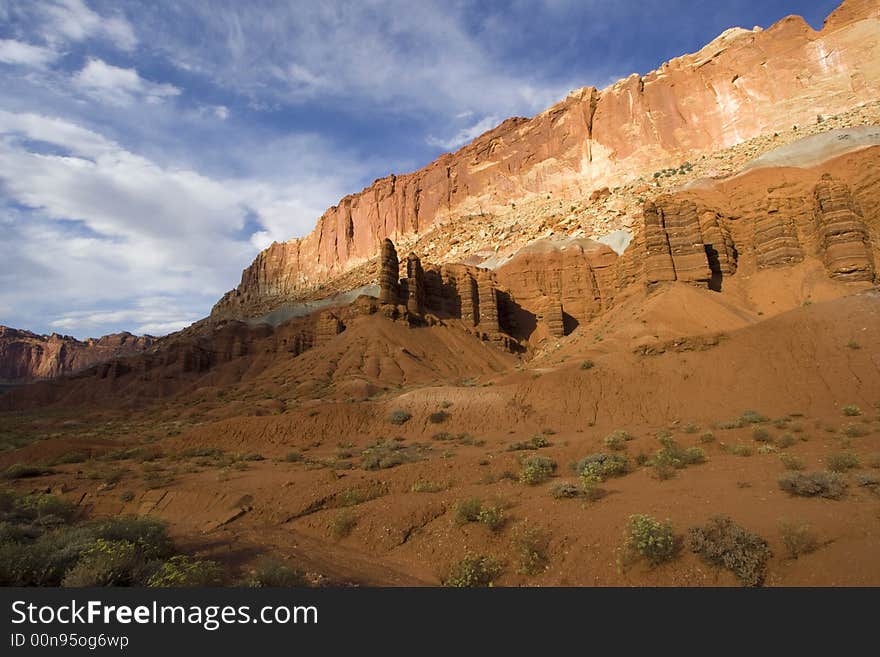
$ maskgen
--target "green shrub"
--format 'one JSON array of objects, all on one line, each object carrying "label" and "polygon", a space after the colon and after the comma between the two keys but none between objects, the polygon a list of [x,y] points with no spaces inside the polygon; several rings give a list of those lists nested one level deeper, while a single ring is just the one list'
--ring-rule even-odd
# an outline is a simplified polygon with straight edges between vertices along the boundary
[{"label": "green shrub", "polygon": [[223,571],[219,564],[213,561],[196,559],[182,555],[177,555],[164,562],[152,576],[147,580],[147,586],[156,588],[208,587],[221,585],[223,580]]},{"label": "green shrub", "polygon": [[828,469],[833,472],[840,473],[859,467],[859,459],[855,454],[848,452],[842,452],[829,455],[827,462]]},{"label": "green shrub", "polygon": [[63,586],[76,587],[130,586],[138,580],[138,570],[144,567],[143,557],[132,542],[121,540],[108,540],[99,538],[83,552],[75,566],[68,571],[62,582]]},{"label": "green shrub", "polygon": [[702,449],[695,447],[684,448],[667,435],[660,439],[662,448],[656,452],[649,462],[656,476],[662,480],[668,479],[675,475],[676,470],[684,468],[688,466],[705,462],[705,454]]},{"label": "green shrub", "polygon": [[745,424],[756,424],[763,423],[769,421],[767,417],[757,412],[752,410],[748,410],[741,415],[739,419]]},{"label": "green shrub", "polygon": [[798,472],[785,475],[779,480],[780,488],[793,496],[814,497],[821,497],[831,499],[838,499],[844,495],[847,485],[846,481],[838,474],[833,472],[822,472],[802,473]]},{"label": "green shrub", "polygon": [[620,451],[625,449],[625,442],[633,440],[635,438],[625,430],[616,430],[604,438],[603,441],[606,447],[615,451]]},{"label": "green shrub", "polygon": [[613,477],[622,476],[629,472],[629,463],[625,456],[615,454],[595,453],[583,458],[573,465],[573,469],[582,479],[586,478],[591,480],[591,483],[602,482],[609,478]]},{"label": "green shrub", "polygon": [[784,546],[790,558],[795,559],[804,554],[808,554],[818,549],[819,545],[818,537],[808,524],[797,524],[783,521],[780,525],[780,532]]},{"label": "green shrub", "polygon": [[115,542],[128,542],[135,546],[139,553],[148,559],[163,559],[171,556],[174,551],[174,546],[168,535],[165,523],[157,519],[148,517],[118,518],[99,522],[94,525],[95,534],[102,539]]},{"label": "green shrub", "polygon": [[705,526],[690,528],[688,536],[688,542],[691,550],[709,564],[728,569],[746,586],[760,586],[765,579],[767,563],[772,554],[767,541],[737,525],[730,518],[723,516],[712,517]]},{"label": "green shrub", "polygon": [[509,446],[508,451],[517,451],[536,450],[550,445],[550,441],[542,434],[536,434],[526,441],[515,442]]},{"label": "green shrub", "polygon": [[444,585],[451,587],[481,587],[490,586],[500,574],[502,569],[501,565],[495,558],[488,556],[467,554],[461,561],[453,565],[444,581]]},{"label": "green shrub", "polygon": [[869,429],[863,425],[855,424],[856,423],[851,423],[842,429],[842,431],[846,437],[851,438],[864,437],[869,433]]},{"label": "green shrub", "polygon": [[783,464],[786,469],[794,471],[798,471],[803,470],[805,466],[801,460],[797,457],[793,455],[784,453],[780,455],[780,460]]},{"label": "green shrub", "polygon": [[336,514],[331,522],[330,529],[330,535],[336,540],[340,540],[350,535],[357,523],[357,518],[350,510],[344,509]]},{"label": "green shrub", "polygon": [[753,451],[751,447],[747,445],[743,444],[736,444],[734,445],[725,446],[726,451],[730,453],[738,456],[747,457],[752,455]]},{"label": "green shrub", "polygon": [[548,552],[549,538],[543,531],[535,527],[529,526],[523,523],[517,526],[513,534],[511,542],[518,564],[517,571],[522,574],[531,575],[537,575],[546,570],[549,562]]},{"label": "green shrub", "polygon": [[257,561],[245,580],[243,585],[253,588],[288,588],[306,585],[306,580],[302,573],[279,560],[271,557],[263,557]]},{"label": "green shrub", "polygon": [[581,494],[581,489],[571,482],[561,482],[554,485],[551,490],[551,495],[556,499],[567,499],[579,497]]},{"label": "green shrub", "polygon": [[552,459],[541,456],[533,456],[523,460],[521,464],[521,469],[519,477],[520,482],[530,485],[536,485],[544,482],[550,478],[558,465]]},{"label": "green shrub", "polygon": [[477,516],[477,521],[482,524],[486,525],[491,531],[496,532],[500,530],[504,525],[506,521],[503,508],[497,504],[490,506],[483,506],[480,510]]},{"label": "green shrub", "polygon": [[777,445],[781,448],[787,448],[793,446],[797,442],[796,438],[790,433],[786,433],[779,437],[777,441]]},{"label": "green shrub", "polygon": [[482,508],[482,502],[480,498],[472,497],[461,501],[457,504],[454,517],[456,524],[461,525],[472,522],[478,521],[480,512]]},{"label": "green shrub", "polygon": [[842,413],[846,416],[852,417],[861,415],[861,410],[858,406],[854,405],[847,405],[842,408]]},{"label": "green shrub", "polygon": [[593,368],[594,364],[592,360],[587,359],[582,362],[580,368],[582,370],[589,370]]},{"label": "green shrub", "polygon": [[699,426],[693,423],[688,423],[683,426],[681,430],[683,433],[692,434],[699,432]]},{"label": "green shrub", "polygon": [[772,439],[768,431],[762,427],[757,427],[753,429],[752,436],[755,441],[762,442],[768,442]]},{"label": "green shrub", "polygon": [[290,463],[295,463],[303,461],[304,457],[302,453],[298,451],[289,451],[284,457],[284,461]]},{"label": "green shrub", "polygon": [[419,480],[411,485],[410,491],[416,493],[430,493],[439,492],[447,489],[449,484],[430,480]]},{"label": "green shrub", "polygon": [[451,416],[448,412],[441,410],[430,414],[428,419],[432,423],[437,424],[444,423]]},{"label": "green shrub", "polygon": [[707,444],[715,442],[715,437],[714,432],[708,431],[701,434],[699,439],[701,443]]},{"label": "green shrub", "polygon": [[674,534],[670,520],[661,522],[647,515],[636,514],[629,517],[623,549],[623,564],[627,565],[640,558],[647,560],[653,567],[677,557],[680,547],[680,542]]},{"label": "green shrub", "polygon": [[389,416],[389,422],[396,425],[402,425],[409,421],[412,417],[411,413],[405,410],[401,409],[395,409]]}]

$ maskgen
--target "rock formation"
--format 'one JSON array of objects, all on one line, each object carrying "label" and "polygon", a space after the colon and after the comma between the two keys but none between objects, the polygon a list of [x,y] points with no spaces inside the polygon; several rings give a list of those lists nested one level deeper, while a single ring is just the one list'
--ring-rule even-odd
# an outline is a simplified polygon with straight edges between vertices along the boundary
[{"label": "rock formation", "polygon": [[[540,194],[586,195],[595,190],[729,146],[762,134],[816,121],[816,114],[832,115],[851,108],[880,93],[880,41],[874,37],[880,29],[880,5],[874,0],[846,0],[817,33],[800,17],[789,16],[765,30],[729,29],[697,53],[677,57],[644,76],[633,75],[604,89],[583,88],[531,119],[513,117],[452,154],[446,154],[417,172],[385,177],[326,211],[308,236],[268,247],[243,273],[240,285],[220,300],[213,310],[214,317],[242,317],[262,313],[285,301],[295,300],[334,277],[380,254],[384,236],[423,234],[440,219],[508,207],[512,201]],[[707,274],[699,258],[680,257],[671,265],[661,246],[651,242],[652,275],[666,281],[676,265],[686,266],[674,275],[679,279],[699,280]],[[779,255],[792,252],[789,234],[781,238]],[[782,235],[787,230],[770,222],[769,231]]]},{"label": "rock formation", "polygon": [[874,277],[874,265],[870,238],[866,225],[855,207],[850,190],[846,185],[833,179],[829,174],[825,174],[817,184],[814,191],[816,206],[815,218],[820,248],[826,268],[832,277],[843,280],[858,281],[872,281]]},{"label": "rock formation", "polygon": [[387,238],[383,240],[380,258],[380,265],[379,280],[380,292],[379,299],[380,303],[395,304],[399,303],[400,299],[399,272],[399,262],[396,250],[393,242]]},{"label": "rock formation", "polygon": [[138,337],[126,332],[81,341],[69,336],[64,336],[54,333],[50,335],[40,335],[27,331],[0,326],[0,383],[23,383],[56,377],[76,372],[89,367],[96,363],[117,357],[137,353],[152,345],[156,340],[150,336]]},{"label": "rock formation", "polygon": [[422,314],[425,302],[424,275],[420,260],[415,254],[411,253],[407,259],[407,311],[416,315]]}]

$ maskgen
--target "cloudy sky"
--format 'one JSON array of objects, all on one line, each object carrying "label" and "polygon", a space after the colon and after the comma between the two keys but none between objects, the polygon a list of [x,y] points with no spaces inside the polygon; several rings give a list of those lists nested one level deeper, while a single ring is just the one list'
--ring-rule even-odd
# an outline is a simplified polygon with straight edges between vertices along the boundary
[{"label": "cloudy sky", "polygon": [[206,315],[219,295],[238,284],[241,271],[263,246],[307,233],[325,208],[381,176],[414,170],[513,115],[532,116],[580,85],[602,86],[633,72],[645,73],[677,54],[696,50],[729,26],[767,26],[787,14],[799,13],[818,29],[837,0],[616,0],[558,0],[497,2],[448,0],[275,1],[269,0],[0,0],[0,325],[87,337],[121,330],[164,335]]}]

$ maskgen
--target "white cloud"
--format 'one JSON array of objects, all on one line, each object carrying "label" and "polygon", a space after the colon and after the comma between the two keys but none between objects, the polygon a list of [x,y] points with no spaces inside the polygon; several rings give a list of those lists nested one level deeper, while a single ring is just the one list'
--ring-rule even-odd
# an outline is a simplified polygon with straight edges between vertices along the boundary
[{"label": "white cloud", "polygon": [[73,78],[74,85],[83,92],[100,101],[111,105],[128,106],[137,101],[144,101],[151,104],[158,104],[181,93],[180,89],[170,84],[150,82],[141,77],[136,70],[117,67],[92,57],[86,64]]},{"label": "white cloud", "polygon": [[[6,199],[24,210],[1,211],[4,239],[0,249],[0,309],[15,309],[14,317],[21,317],[26,307],[32,318],[24,326],[51,321],[51,326],[82,336],[123,329],[159,333],[175,330],[205,315],[221,294],[236,284],[241,269],[267,241],[282,240],[311,228],[322,210],[346,190],[341,178],[326,172],[337,171],[350,176],[352,165],[326,152],[320,141],[312,137],[291,137],[266,146],[259,156],[265,169],[248,178],[214,179],[191,169],[162,166],[95,132],[62,119],[0,110],[0,186]],[[312,152],[307,164],[292,170],[290,152]],[[239,147],[252,152],[251,144]]]},{"label": "white cloud", "polygon": [[123,16],[102,16],[93,11],[81,0],[54,0],[41,6],[45,17],[44,34],[48,42],[83,41],[90,38],[101,37],[109,39],[117,47],[126,51],[132,51],[138,43],[133,27]]},{"label": "white cloud", "polygon": [[[198,71],[223,86],[257,98],[262,104],[274,99],[290,103],[355,99],[360,107],[370,106],[393,112],[423,111],[450,116],[471,110],[479,115],[506,115],[538,112],[584,81],[560,84],[547,83],[522,68],[514,74],[488,49],[492,38],[474,32],[468,25],[467,9],[454,3],[384,0],[368,3],[350,3],[328,0],[320,3],[280,3],[272,8],[272,19],[267,21],[265,8],[249,3],[225,3],[221,11],[214,5],[195,4],[177,8],[174,28],[161,30],[159,21],[145,28],[158,35],[152,45],[185,71]],[[203,38],[192,39],[192,24],[198,24]]]},{"label": "white cloud", "polygon": [[57,59],[58,55],[55,51],[49,48],[42,47],[19,41],[8,39],[0,39],[0,62],[11,64],[22,65],[37,68],[41,68]]},{"label": "white cloud", "polygon": [[[493,115],[485,117],[473,125],[463,128],[450,137],[445,139],[429,136],[425,141],[430,145],[446,149],[451,151],[471,141],[475,138],[497,126],[500,122],[499,117]],[[468,116],[464,112],[463,116]]]}]

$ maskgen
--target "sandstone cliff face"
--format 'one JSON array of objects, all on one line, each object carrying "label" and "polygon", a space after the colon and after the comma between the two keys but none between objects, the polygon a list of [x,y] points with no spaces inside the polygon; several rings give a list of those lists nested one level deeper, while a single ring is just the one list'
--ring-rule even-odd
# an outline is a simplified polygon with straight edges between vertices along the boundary
[{"label": "sandstone cliff face", "polygon": [[[730,29],[698,52],[671,60],[645,76],[633,75],[602,90],[583,88],[532,119],[511,118],[455,153],[444,155],[418,172],[384,178],[326,211],[309,236],[270,246],[244,271],[240,285],[221,299],[211,313],[216,317],[241,317],[306,294],[312,288],[379,254],[385,237],[398,239],[428,231],[439,219],[506,206],[513,200],[545,193],[582,196],[595,189],[769,132],[815,121],[817,115],[842,112],[880,94],[880,5],[872,0],[846,0],[818,33],[798,17],[789,17],[765,30]],[[781,239],[767,257],[797,257],[786,227],[769,222],[765,228]],[[669,276],[668,264],[658,264],[658,275]],[[706,271],[692,271],[689,276],[704,276]]]},{"label": "sandstone cliff face", "polygon": [[26,383],[41,379],[46,379],[76,372],[108,359],[139,353],[154,343],[155,339],[149,336],[138,337],[128,333],[112,334],[96,339],[81,341],[71,337],[52,334],[48,336],[35,334],[31,332],[0,326],[0,383]]}]

